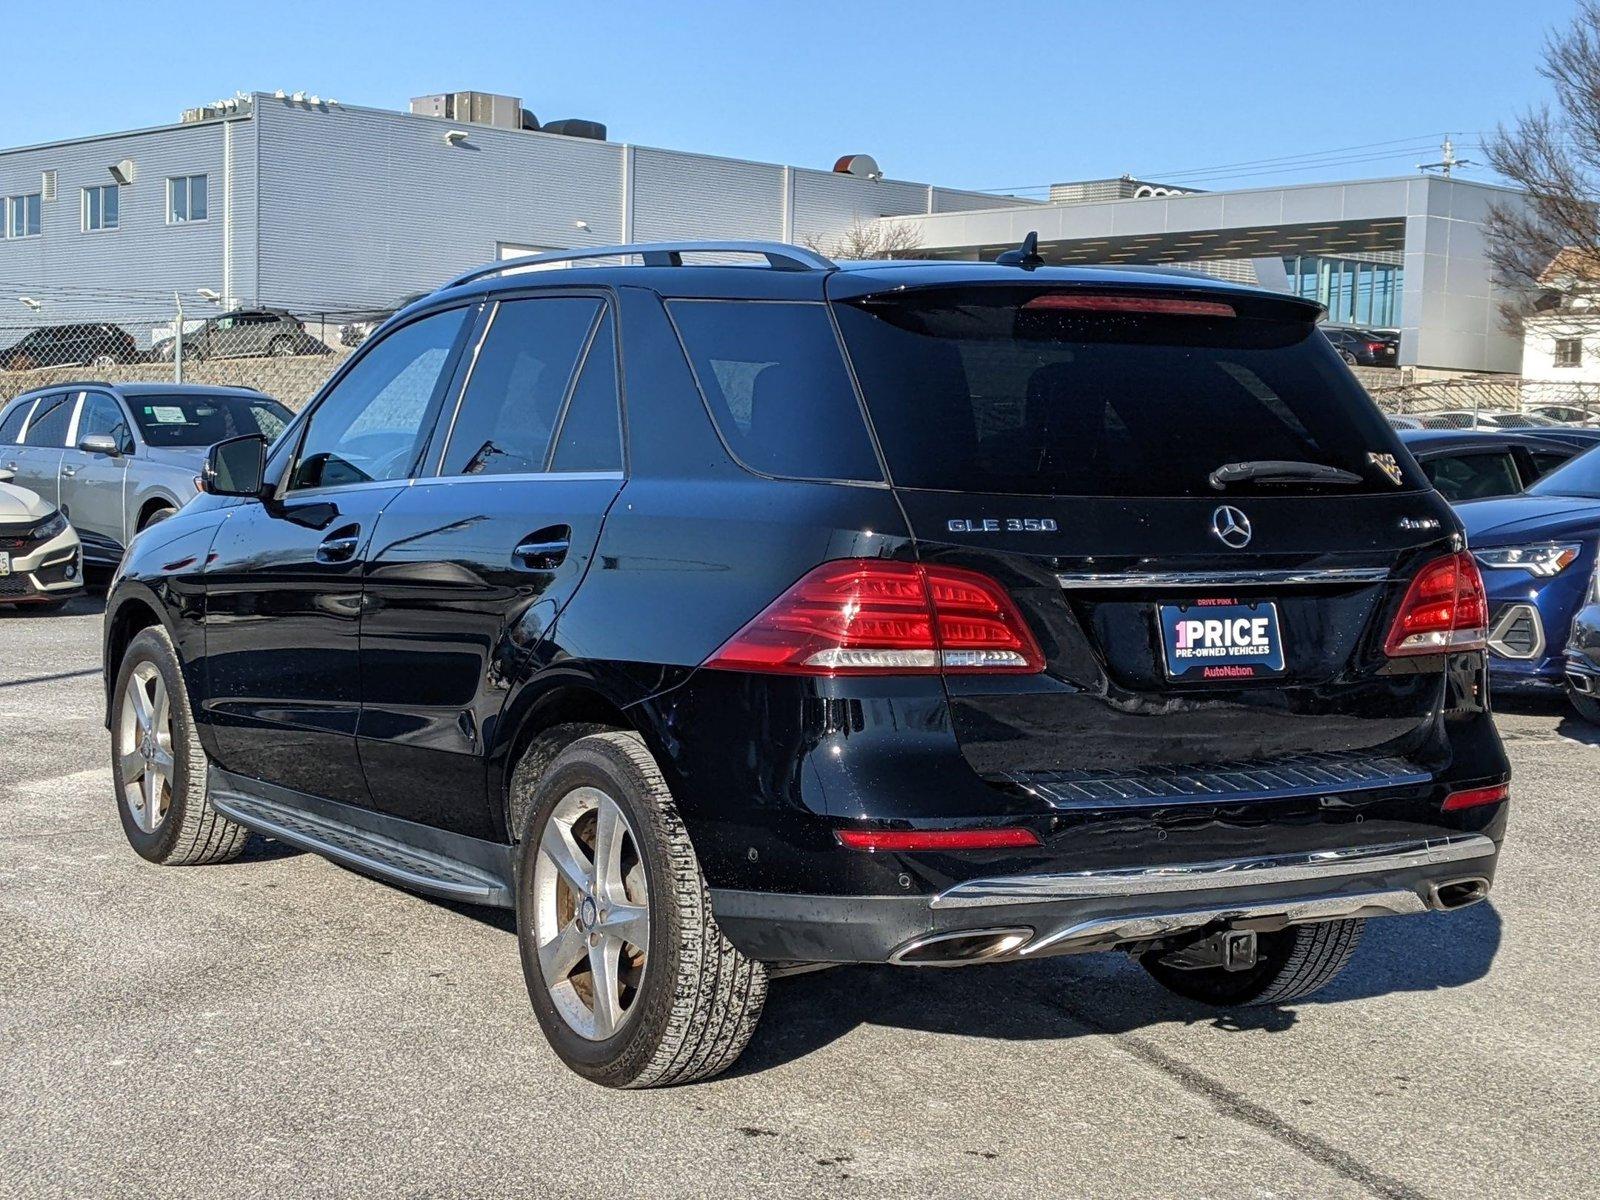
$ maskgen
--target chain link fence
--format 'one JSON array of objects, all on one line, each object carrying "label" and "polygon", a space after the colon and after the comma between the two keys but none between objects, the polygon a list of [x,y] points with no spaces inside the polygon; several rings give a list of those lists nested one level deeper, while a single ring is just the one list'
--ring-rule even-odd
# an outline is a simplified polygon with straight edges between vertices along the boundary
[{"label": "chain link fence", "polygon": [[1372,397],[1386,413],[1415,419],[1431,427],[1470,428],[1481,425],[1534,427],[1547,424],[1600,424],[1600,382],[1534,380],[1510,375],[1467,375],[1418,379],[1407,370],[1375,372],[1356,369]]},{"label": "chain link fence", "polygon": [[76,319],[58,324],[39,320],[20,325],[0,325],[0,403],[28,390],[68,381],[168,381],[247,387],[268,393],[292,408],[301,407],[353,349],[389,314],[371,310],[296,312],[275,308],[255,308],[202,317]]}]

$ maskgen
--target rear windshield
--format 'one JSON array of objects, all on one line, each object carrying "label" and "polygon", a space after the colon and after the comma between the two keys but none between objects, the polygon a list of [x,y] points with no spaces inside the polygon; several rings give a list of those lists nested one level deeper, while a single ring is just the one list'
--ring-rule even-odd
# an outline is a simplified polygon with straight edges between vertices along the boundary
[{"label": "rear windshield", "polygon": [[1229,495],[1298,492],[1372,493],[1426,487],[1381,415],[1310,321],[1261,317],[1259,301],[1176,303],[1179,312],[1128,312],[1129,293],[1104,297],[1099,308],[1061,307],[1085,303],[1084,294],[1010,288],[936,289],[838,304],[840,324],[894,483],[905,487],[995,493],[1091,496],[1219,496],[1207,478],[1220,465],[1246,461],[1287,460],[1336,467],[1361,477],[1345,484],[1243,480],[1226,485]]},{"label": "rear windshield", "polygon": [[278,402],[267,397],[245,397],[225,395],[165,394],[139,394],[129,397],[129,403],[146,444],[155,447],[190,447],[209,446],[219,441],[240,435],[261,434],[271,443],[293,418],[291,412]]}]

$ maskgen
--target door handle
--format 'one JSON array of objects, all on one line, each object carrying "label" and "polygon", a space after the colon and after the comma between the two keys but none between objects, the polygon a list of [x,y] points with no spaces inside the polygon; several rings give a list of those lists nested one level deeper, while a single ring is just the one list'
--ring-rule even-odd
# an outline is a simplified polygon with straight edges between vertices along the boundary
[{"label": "door handle", "polygon": [[315,555],[316,561],[324,563],[338,563],[351,560],[359,544],[360,526],[352,524],[340,527],[328,536],[319,546]]},{"label": "door handle", "polygon": [[77,467],[63,466],[61,470],[62,475],[68,477],[76,476],[77,471]]},{"label": "door handle", "polygon": [[547,527],[529,535],[513,550],[513,557],[517,564],[525,569],[537,571],[550,571],[560,566],[570,549],[571,530],[569,526],[562,525]]}]

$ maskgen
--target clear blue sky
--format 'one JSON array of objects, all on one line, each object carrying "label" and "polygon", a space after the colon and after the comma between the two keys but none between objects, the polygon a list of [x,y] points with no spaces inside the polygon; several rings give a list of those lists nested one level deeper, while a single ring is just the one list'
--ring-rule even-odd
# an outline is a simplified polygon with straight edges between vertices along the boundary
[{"label": "clear blue sky", "polygon": [[[412,94],[470,88],[519,94],[542,120],[578,115],[605,121],[614,140],[825,168],[842,152],[872,152],[890,176],[987,190],[1131,173],[1217,187],[1409,173],[1447,130],[1469,158],[1479,135],[1545,95],[1534,69],[1546,30],[1569,20],[1572,0],[1435,0],[1355,6],[1263,2],[854,0],[538,3],[452,2],[128,4],[86,0],[57,4],[6,2],[0,58],[0,147],[169,122],[185,108],[240,90],[302,89],[347,103],[401,109]],[[1348,149],[1287,164],[1254,161]]]}]

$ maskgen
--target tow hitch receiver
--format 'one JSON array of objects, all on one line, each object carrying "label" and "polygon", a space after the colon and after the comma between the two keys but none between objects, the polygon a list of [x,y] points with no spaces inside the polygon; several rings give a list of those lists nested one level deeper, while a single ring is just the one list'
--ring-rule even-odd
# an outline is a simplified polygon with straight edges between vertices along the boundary
[{"label": "tow hitch receiver", "polygon": [[1220,967],[1231,972],[1248,970],[1256,965],[1258,949],[1256,932],[1252,930],[1234,930],[1224,929],[1198,938],[1161,955],[1160,960],[1163,964],[1180,969],[1204,969]]}]

